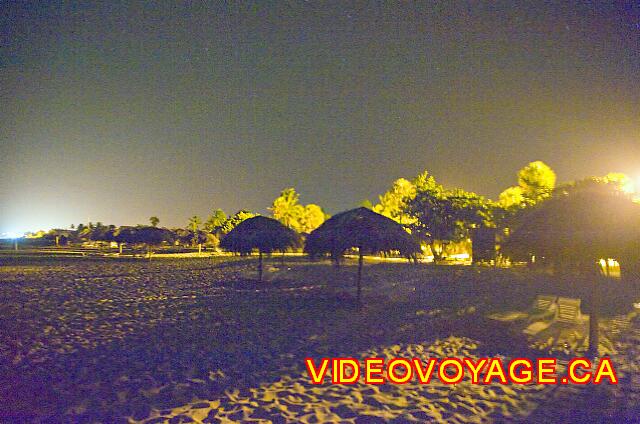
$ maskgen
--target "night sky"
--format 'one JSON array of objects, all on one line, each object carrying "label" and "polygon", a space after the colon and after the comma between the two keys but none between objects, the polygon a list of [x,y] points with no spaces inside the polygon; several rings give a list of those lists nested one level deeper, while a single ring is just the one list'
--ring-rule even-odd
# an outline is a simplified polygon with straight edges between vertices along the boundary
[{"label": "night sky", "polygon": [[317,203],[331,213],[357,206],[363,199],[375,200],[397,177],[411,178],[426,168],[448,187],[458,186],[493,198],[516,181],[516,172],[530,161],[543,160],[557,172],[559,182],[617,170],[640,178],[640,2],[633,6],[584,4],[521,2],[478,3],[446,2],[427,5],[299,2],[219,3],[135,2],[67,3],[2,1],[0,23],[0,233],[62,227],[89,220],[120,225],[146,223],[150,215],[158,215],[161,226],[183,226],[194,213],[204,218],[215,207],[233,213],[242,207],[263,213],[283,188],[295,187],[304,203]]}]

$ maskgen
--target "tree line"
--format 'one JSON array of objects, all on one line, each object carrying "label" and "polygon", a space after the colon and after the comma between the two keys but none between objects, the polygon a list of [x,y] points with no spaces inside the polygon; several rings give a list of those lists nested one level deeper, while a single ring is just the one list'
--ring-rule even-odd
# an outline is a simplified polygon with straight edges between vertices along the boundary
[{"label": "tree line", "polygon": [[[376,205],[366,199],[360,205],[397,222],[426,245],[436,260],[444,258],[450,245],[469,239],[475,229],[490,228],[506,231],[523,212],[535,207],[558,192],[574,191],[593,186],[606,187],[623,192],[628,191],[632,181],[622,173],[611,173],[601,177],[591,177],[556,186],[556,174],[549,166],[539,160],[525,165],[517,174],[517,184],[505,189],[495,201],[460,188],[445,188],[426,170],[412,179],[400,178],[393,182],[389,190],[379,196]],[[128,244],[158,245],[164,243],[193,247],[205,245],[217,249],[221,239],[240,223],[259,214],[243,209],[230,216],[221,209],[215,209],[204,220],[197,215],[189,218],[184,228],[161,228],[158,216],[149,217],[149,225],[127,226],[118,227],[99,223],[79,224],[68,230],[52,230],[47,236],[58,241],[82,241],[87,240]],[[301,204],[299,195],[294,188],[285,188],[268,208],[272,217],[297,233],[309,234],[330,217],[318,204]]]}]

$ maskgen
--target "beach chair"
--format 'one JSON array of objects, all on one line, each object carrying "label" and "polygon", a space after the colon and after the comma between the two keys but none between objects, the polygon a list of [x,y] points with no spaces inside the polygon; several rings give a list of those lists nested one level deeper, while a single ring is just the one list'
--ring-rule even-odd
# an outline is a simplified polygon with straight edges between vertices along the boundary
[{"label": "beach chair", "polygon": [[528,317],[528,321],[530,324],[522,331],[526,334],[532,336],[550,327],[557,315],[557,310],[558,306],[556,302],[558,296],[546,295],[538,295],[535,301],[531,312]]},{"label": "beach chair", "polygon": [[560,323],[577,324],[582,323],[584,318],[581,312],[580,305],[581,307],[581,300],[579,299],[559,297],[557,302],[557,306],[558,304],[555,320]]},{"label": "beach chair", "polygon": [[557,308],[557,296],[549,295],[538,295],[534,301],[534,305],[529,315],[529,321],[536,321],[547,318],[552,318],[556,314]]},{"label": "beach chair", "polygon": [[560,329],[570,329],[570,331],[579,330],[582,325],[588,320],[588,315],[582,315],[580,307],[581,303],[581,299],[558,297],[554,314],[553,319],[549,321],[539,320],[529,325],[523,332],[526,334],[533,336],[548,328],[552,325],[559,324],[558,327],[560,332],[557,338],[561,338],[562,334],[567,332]]},{"label": "beach chair", "polygon": [[554,317],[556,305],[555,306],[556,296],[544,295],[538,295],[534,301],[532,306],[528,312],[518,311],[513,311],[501,313],[497,313],[489,315],[489,318],[501,321],[514,321],[521,320],[536,321],[547,317],[549,318]]}]

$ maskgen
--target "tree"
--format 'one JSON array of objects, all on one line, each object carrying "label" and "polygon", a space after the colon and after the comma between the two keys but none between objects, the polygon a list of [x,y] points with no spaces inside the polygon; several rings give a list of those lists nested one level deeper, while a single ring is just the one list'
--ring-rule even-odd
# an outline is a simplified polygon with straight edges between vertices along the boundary
[{"label": "tree", "polygon": [[80,223],[76,228],[76,232],[75,234],[77,239],[89,239],[93,226],[90,222],[88,226],[83,225],[85,224]]},{"label": "tree", "polygon": [[152,226],[142,226],[137,228],[136,234],[136,238],[139,242],[144,243],[147,247],[147,251],[150,260],[151,257],[151,249],[153,246],[157,246],[165,242],[173,242],[176,236],[169,230],[163,228],[159,228]]},{"label": "tree", "polygon": [[304,213],[304,207],[299,204],[299,195],[294,188],[287,188],[281,192],[280,196],[275,199],[272,205],[269,209],[272,213],[273,217],[287,227],[294,229],[298,229],[300,220]]},{"label": "tree", "polygon": [[128,226],[120,226],[114,233],[114,240],[119,244],[120,248],[120,252],[122,252],[122,243],[134,244],[138,242],[138,240],[136,237],[136,228]]},{"label": "tree", "polygon": [[68,241],[73,235],[73,229],[69,230],[61,229],[52,229],[44,235],[46,239],[54,241],[56,246],[66,245]]},{"label": "tree", "polygon": [[599,178],[602,182],[613,185],[620,191],[626,194],[631,194],[635,193],[635,186],[633,181],[630,177],[623,173],[615,172],[611,172],[604,176]]},{"label": "tree", "polygon": [[226,213],[221,209],[216,209],[207,219],[204,225],[205,230],[210,233],[216,233],[220,231],[227,218]]},{"label": "tree", "polygon": [[304,211],[298,225],[298,232],[303,233],[310,233],[321,225],[329,216],[323,211],[321,207],[315,204],[309,204],[304,207]]},{"label": "tree", "polygon": [[174,231],[176,235],[176,240],[183,246],[199,246],[199,253],[201,250],[201,245],[208,241],[207,233],[202,230],[198,230],[194,231],[190,229],[176,229]]},{"label": "tree", "polygon": [[403,178],[398,178],[393,184],[390,190],[379,197],[379,203],[374,206],[373,210],[382,215],[392,219],[401,224],[408,224],[411,218],[406,215],[405,211],[406,203],[416,196],[416,186],[411,182]]},{"label": "tree", "polygon": [[497,206],[503,208],[506,213],[504,217],[509,217],[520,209],[534,205],[550,197],[555,187],[556,179],[555,172],[547,165],[541,161],[534,161],[522,168],[518,173],[518,185],[507,188],[499,195]]},{"label": "tree", "polygon": [[428,243],[436,261],[443,258],[448,244],[468,238],[470,229],[485,225],[490,225],[491,217],[491,211],[490,204],[481,196],[459,189],[444,191],[439,187],[430,187],[423,191],[417,192],[415,198],[408,203],[406,210],[414,222],[410,227],[413,233]]},{"label": "tree", "polygon": [[362,207],[363,207],[370,210],[373,210],[374,206],[372,202],[368,199],[365,199],[357,206]]},{"label": "tree", "polygon": [[417,192],[437,192],[445,190],[442,185],[438,184],[433,176],[429,174],[430,173],[426,170],[414,178],[412,182]]},{"label": "tree", "polygon": [[535,204],[551,196],[553,190],[556,182],[556,173],[547,165],[541,161],[535,161],[530,163],[519,171],[518,176],[518,184],[522,191],[522,195],[526,204],[530,205]]},{"label": "tree", "polygon": [[202,223],[201,219],[197,216],[194,216],[189,219],[188,225],[188,229],[192,235],[192,246],[198,246],[198,253],[201,253],[202,243],[206,240],[206,236],[204,236],[204,241],[200,234],[199,228]]},{"label": "tree", "polygon": [[556,188],[553,196],[557,196],[584,192],[606,194],[614,194],[625,197],[633,200],[634,190],[633,182],[627,175],[620,173],[610,173],[601,177],[593,176],[565,183]]},{"label": "tree", "polygon": [[523,194],[521,186],[513,186],[504,190],[499,196],[498,205],[507,210],[515,210],[521,208],[525,204],[525,200]]},{"label": "tree", "polygon": [[194,217],[189,218],[188,225],[188,229],[195,232],[197,231],[202,223],[201,219],[197,216],[192,216]]},{"label": "tree", "polygon": [[227,234],[235,228],[239,224],[247,219],[257,216],[258,215],[248,210],[242,209],[234,214],[233,216],[226,219],[226,221],[222,224],[221,231],[222,234]]},{"label": "tree", "polygon": [[154,216],[153,216],[149,218],[150,223],[152,227],[157,227],[160,221],[158,217]]},{"label": "tree", "polygon": [[273,217],[284,225],[300,233],[309,233],[323,223],[327,216],[317,204],[309,204],[305,206],[299,203],[299,195],[294,188],[289,188],[282,191],[280,196],[275,199],[271,207],[269,208],[272,212]]},{"label": "tree", "polygon": [[106,226],[99,222],[90,230],[89,239],[95,241],[100,241],[109,242],[114,241],[114,235],[116,231],[116,227],[114,225]]}]

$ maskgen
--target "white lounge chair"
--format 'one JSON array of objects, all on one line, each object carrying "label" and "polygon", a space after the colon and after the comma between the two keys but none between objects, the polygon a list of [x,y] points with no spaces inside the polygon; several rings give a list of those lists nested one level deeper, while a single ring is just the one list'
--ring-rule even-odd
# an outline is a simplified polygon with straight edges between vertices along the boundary
[{"label": "white lounge chair", "polygon": [[562,323],[575,324],[579,324],[583,322],[584,318],[581,312],[580,305],[581,307],[581,300],[579,299],[559,297],[557,302],[558,306],[555,321]]},{"label": "white lounge chair", "polygon": [[531,335],[535,335],[544,330],[550,327],[557,312],[558,307],[556,302],[557,298],[556,296],[544,295],[537,295],[533,310],[529,317],[528,321],[530,324],[522,331],[526,334]]},{"label": "white lounge chair", "polygon": [[514,321],[527,319],[530,321],[539,320],[547,316],[551,317],[555,313],[556,307],[556,296],[544,295],[538,295],[534,301],[532,306],[528,312],[518,311],[512,311],[492,314],[488,316],[491,319],[502,321]]},{"label": "white lounge chair", "polygon": [[566,324],[572,326],[584,324],[588,319],[588,315],[583,315],[580,310],[581,300],[579,299],[559,297],[557,300],[556,306],[552,320],[537,320],[523,330],[524,333],[532,336],[537,334],[555,324],[559,324],[566,328]]}]

